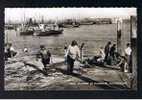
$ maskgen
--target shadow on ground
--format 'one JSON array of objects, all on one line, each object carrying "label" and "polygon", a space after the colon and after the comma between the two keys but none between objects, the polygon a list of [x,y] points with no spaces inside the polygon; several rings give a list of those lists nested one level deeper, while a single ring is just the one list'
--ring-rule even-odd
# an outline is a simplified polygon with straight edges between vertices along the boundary
[{"label": "shadow on ground", "polygon": [[[60,83],[62,82],[58,83],[58,82],[50,86],[49,90],[59,90],[57,89],[62,90],[60,89],[67,90],[74,90],[78,89],[79,90],[86,89],[86,86],[88,90],[88,87],[94,89],[94,90],[97,89],[105,89],[103,90],[108,89],[114,89],[118,90],[125,89],[130,89],[124,84],[118,84],[120,85],[116,84],[110,84],[110,82],[108,81],[97,81],[95,80],[82,75],[82,74],[77,73],[73,73],[68,76],[71,76],[77,78],[81,80],[85,83],[86,83],[83,87],[83,84],[74,86],[72,85],[66,84]],[[44,71],[38,68],[38,66],[32,64],[26,63],[25,64],[34,68],[38,71],[40,72],[47,77],[48,77],[47,72]],[[68,75],[67,71],[64,69],[60,68],[56,66],[56,68],[53,64],[53,68],[54,68],[58,71],[64,74],[64,75]],[[61,65],[60,63],[59,65]]]}]

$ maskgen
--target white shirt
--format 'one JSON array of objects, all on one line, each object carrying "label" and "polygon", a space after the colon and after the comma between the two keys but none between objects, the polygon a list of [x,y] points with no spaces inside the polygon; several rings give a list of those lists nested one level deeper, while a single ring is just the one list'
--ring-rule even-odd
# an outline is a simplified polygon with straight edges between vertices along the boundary
[{"label": "white shirt", "polygon": [[28,52],[28,49],[26,48],[24,48],[24,52]]},{"label": "white shirt", "polygon": [[10,51],[15,51],[14,47],[10,47]]},{"label": "white shirt", "polygon": [[69,55],[72,59],[76,59],[78,55],[79,58],[80,56],[80,50],[78,46],[73,46],[69,45],[66,56]]},{"label": "white shirt", "polygon": [[130,47],[127,47],[125,50],[125,54],[129,56],[130,56],[132,51]]},{"label": "white shirt", "polygon": [[103,49],[100,49],[100,54],[99,54],[103,60],[105,58],[105,54]]}]

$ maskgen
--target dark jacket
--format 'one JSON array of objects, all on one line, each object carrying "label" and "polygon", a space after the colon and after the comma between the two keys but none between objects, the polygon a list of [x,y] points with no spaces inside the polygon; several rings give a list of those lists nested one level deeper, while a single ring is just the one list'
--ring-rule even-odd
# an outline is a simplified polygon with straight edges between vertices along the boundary
[{"label": "dark jacket", "polygon": [[51,56],[51,54],[49,50],[43,49],[44,50],[39,50],[38,55],[37,54],[38,58],[39,58],[39,57],[43,59],[49,59]]}]

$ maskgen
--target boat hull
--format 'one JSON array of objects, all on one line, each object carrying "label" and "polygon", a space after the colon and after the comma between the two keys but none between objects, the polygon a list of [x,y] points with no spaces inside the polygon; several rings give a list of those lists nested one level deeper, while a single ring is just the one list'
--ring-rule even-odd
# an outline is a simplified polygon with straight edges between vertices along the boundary
[{"label": "boat hull", "polygon": [[73,27],[79,27],[81,25],[77,24],[79,25],[73,25]]},{"label": "boat hull", "polygon": [[93,25],[95,23],[79,23],[82,25]]},{"label": "boat hull", "polygon": [[63,28],[70,28],[79,27],[81,25],[77,24],[74,24],[76,25],[63,25]]},{"label": "boat hull", "polygon": [[45,36],[56,35],[64,33],[63,32],[63,30],[52,30],[48,31],[44,31],[36,32],[33,34],[36,36]]},{"label": "boat hull", "polygon": [[25,32],[20,32],[20,35],[33,35],[34,31],[23,31]]},{"label": "boat hull", "polygon": [[63,25],[63,28],[73,28],[73,25]]}]

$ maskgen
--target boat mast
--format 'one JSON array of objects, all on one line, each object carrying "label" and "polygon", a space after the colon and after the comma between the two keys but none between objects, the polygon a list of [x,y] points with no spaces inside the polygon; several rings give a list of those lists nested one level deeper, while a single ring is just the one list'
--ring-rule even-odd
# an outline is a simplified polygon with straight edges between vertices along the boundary
[{"label": "boat mast", "polygon": [[[8,43],[8,37],[9,39],[8,35],[8,32],[6,32],[6,43]],[[8,28],[10,24],[10,18],[8,21]]]},{"label": "boat mast", "polygon": [[[24,20],[23,27],[22,25],[24,32],[25,30],[26,24],[25,11],[24,9]],[[24,44],[24,48],[25,48],[27,43],[26,36],[24,39],[24,37],[22,38],[26,41],[22,44]]]}]

